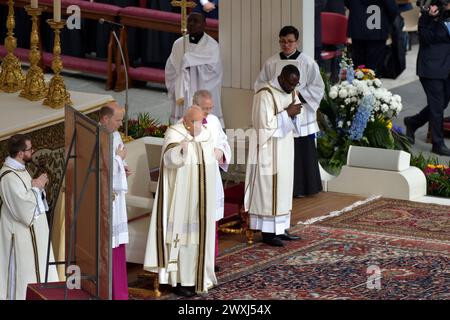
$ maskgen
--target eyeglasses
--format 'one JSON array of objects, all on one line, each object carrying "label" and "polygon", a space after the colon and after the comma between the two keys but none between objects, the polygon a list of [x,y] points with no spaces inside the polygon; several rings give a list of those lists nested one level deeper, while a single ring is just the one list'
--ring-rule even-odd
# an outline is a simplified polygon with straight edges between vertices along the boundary
[{"label": "eyeglasses", "polygon": [[26,152],[29,151],[34,151],[33,147],[31,147],[22,151]]},{"label": "eyeglasses", "polygon": [[300,82],[299,82],[295,84],[292,84],[288,83],[289,86],[293,88],[297,88],[300,87]]},{"label": "eyeglasses", "polygon": [[298,41],[294,40],[279,40],[279,43],[283,45],[296,43]]}]

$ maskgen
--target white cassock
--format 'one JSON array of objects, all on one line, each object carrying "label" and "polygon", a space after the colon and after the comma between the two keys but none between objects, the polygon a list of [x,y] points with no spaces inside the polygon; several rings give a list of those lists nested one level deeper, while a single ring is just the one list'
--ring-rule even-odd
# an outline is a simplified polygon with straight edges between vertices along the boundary
[{"label": "white cassock", "polygon": [[[199,90],[207,90],[211,93],[214,104],[212,113],[218,117],[223,127],[224,125],[221,104],[221,92],[223,71],[220,54],[220,50],[217,41],[205,33],[198,44],[190,43],[188,38],[186,38],[186,53],[184,53],[183,37],[176,40],[172,48],[172,52],[167,61],[165,68],[165,79],[169,97],[172,101],[172,110],[170,123],[174,124],[183,117],[185,110],[192,105],[194,93]],[[177,102],[184,98],[184,105],[177,105]]]},{"label": "white cassock", "polygon": [[[193,138],[181,123],[172,126],[166,131],[163,148],[158,186],[151,217],[144,263],[144,270],[159,273],[159,283],[175,286],[179,283],[183,286],[195,286],[196,292],[205,292],[218,282],[214,273],[215,237],[216,187],[216,176],[217,164],[214,153],[214,141],[210,130],[204,127],[199,135]],[[183,145],[187,146],[182,155]]]},{"label": "white cassock", "polygon": [[280,74],[283,67],[288,64],[293,64],[299,69],[300,75],[300,85],[297,89],[305,100],[302,111],[302,120],[298,136],[305,137],[320,131],[317,121],[317,111],[324,94],[324,83],[318,66],[314,59],[303,53],[298,51],[286,60],[281,58],[280,53],[274,55],[267,60],[262,69],[258,78],[255,83],[254,88],[256,92],[263,87],[269,82],[277,78]]},{"label": "white cassock", "polygon": [[125,170],[126,162],[120,157],[116,155],[116,151],[120,145],[124,145],[119,132],[115,131],[113,135],[113,201],[112,205],[113,209],[112,218],[112,248],[116,248],[122,244],[127,244],[129,240],[128,229],[128,222],[126,206],[126,194],[128,190],[127,179]]},{"label": "white cassock", "polygon": [[224,215],[224,190],[220,170],[221,169],[227,172],[231,157],[231,149],[228,140],[227,136],[222,128],[221,124],[219,120],[215,115],[209,114],[206,119],[206,123],[205,126],[210,129],[213,136],[215,149],[222,151],[224,158],[222,162],[218,162],[216,173],[216,221],[223,219]]},{"label": "white cassock", "polygon": [[290,227],[290,217],[292,206],[292,201],[294,162],[294,133],[298,133],[302,115],[298,115],[293,119],[289,117],[284,109],[288,107],[292,102],[299,103],[298,97],[295,93],[287,94],[282,90],[278,80],[273,80],[256,94],[253,99],[252,120],[254,131],[250,137],[249,146],[249,153],[246,173],[245,204],[245,210],[249,213],[251,229],[269,233],[282,234]]},{"label": "white cassock", "polygon": [[[34,283],[45,282],[46,265],[49,234],[46,212],[48,208],[44,192],[32,187],[31,183],[32,179],[24,165],[14,159],[8,157],[0,171],[0,195],[2,202],[0,220],[0,300],[25,300],[27,285]],[[48,282],[58,282],[59,280],[55,265],[50,265],[48,272]],[[53,250],[50,245],[50,262],[54,262]]]}]

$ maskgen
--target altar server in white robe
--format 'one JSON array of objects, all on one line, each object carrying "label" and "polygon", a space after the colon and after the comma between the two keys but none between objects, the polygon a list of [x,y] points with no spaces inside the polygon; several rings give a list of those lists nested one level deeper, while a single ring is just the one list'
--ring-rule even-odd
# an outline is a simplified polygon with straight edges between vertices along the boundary
[{"label": "altar server in white robe", "polygon": [[253,100],[252,121],[254,131],[250,137],[245,185],[245,210],[249,213],[250,221],[250,229],[262,231],[263,242],[273,246],[284,246],[282,240],[296,240],[300,238],[290,234],[286,231],[290,226],[290,220],[292,205],[292,197],[294,162],[294,134],[298,134],[303,109],[296,90],[299,83],[299,70],[293,65],[286,65],[280,75],[256,93]]},{"label": "altar server in white robe", "polygon": [[187,23],[188,34],[183,40],[183,37],[176,40],[173,46],[171,54],[166,62],[165,73],[166,85],[172,104],[170,123],[175,124],[182,118],[186,109],[192,105],[194,93],[199,90],[206,90],[210,91],[214,102],[214,107],[212,113],[218,117],[223,127],[224,125],[221,104],[221,91],[223,71],[220,54],[220,50],[217,41],[204,32],[206,20],[202,14],[193,12],[189,15]]},{"label": "altar server in white robe", "polygon": [[[203,124],[209,129],[213,135],[215,152],[217,160],[216,181],[216,236],[215,257],[217,258],[219,252],[218,243],[218,227],[217,222],[224,218],[224,199],[225,201],[223,184],[221,176],[220,169],[227,172],[231,157],[231,150],[227,136],[224,131],[218,118],[211,113],[213,109],[213,100],[210,92],[206,90],[199,90],[194,95],[193,100],[194,104],[200,107],[204,113],[204,117]],[[218,269],[216,265],[216,272]]]},{"label": "altar server in white robe", "polygon": [[128,221],[125,196],[128,190],[127,178],[131,173],[125,160],[127,152],[118,130],[122,125],[124,114],[124,109],[115,102],[112,102],[100,109],[100,123],[108,132],[112,133],[113,139],[113,174],[112,189],[113,193],[112,212],[112,286],[112,300],[128,300],[128,287],[126,261],[126,249],[125,247],[129,240],[128,229]]},{"label": "altar server in white robe", "polygon": [[262,70],[258,78],[255,83],[255,93],[270,81],[278,76],[283,66],[288,64],[292,64],[296,65],[300,72],[300,85],[296,90],[300,93],[300,98],[303,104],[302,115],[302,120],[298,136],[295,138],[294,177],[294,182],[293,195],[297,197],[312,195],[322,191],[322,184],[320,174],[316,145],[316,133],[320,131],[317,121],[317,112],[324,93],[324,83],[318,66],[314,59],[302,52],[298,51],[298,46],[299,32],[294,26],[284,26],[279,33],[279,40],[281,52],[271,57],[266,61]]},{"label": "altar server in white robe", "polygon": [[183,123],[178,123],[170,127],[166,132],[162,152],[159,181],[150,222],[144,265],[144,270],[159,273],[159,283],[172,285],[176,294],[189,297],[197,293],[204,293],[217,282],[214,270],[214,257],[216,198],[216,178],[217,162],[214,151],[214,139],[211,131],[202,125],[203,111],[197,106],[193,106],[187,110]]},{"label": "altar server in white robe", "polygon": [[[33,180],[24,165],[32,160],[33,149],[31,139],[28,135],[17,134],[11,137],[8,143],[9,155],[0,171],[0,202],[1,206],[0,221],[0,300],[24,300],[26,296],[27,284],[45,282],[49,234],[46,211],[48,211],[48,206],[45,197],[45,187],[48,182],[47,174],[43,174]],[[55,265],[50,265],[48,271],[48,282],[59,282]],[[52,247],[50,245],[50,262],[54,262]]]}]

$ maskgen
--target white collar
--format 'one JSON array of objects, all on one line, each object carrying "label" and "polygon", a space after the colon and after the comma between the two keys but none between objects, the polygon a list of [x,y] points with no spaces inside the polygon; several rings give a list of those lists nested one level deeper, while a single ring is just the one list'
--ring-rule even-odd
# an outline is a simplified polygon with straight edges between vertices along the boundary
[{"label": "white collar", "polygon": [[282,88],[279,82],[278,77],[274,78],[274,79],[270,81],[270,85],[274,88],[286,94],[286,93]]},{"label": "white collar", "polygon": [[12,158],[8,156],[5,161],[5,165],[15,170],[22,171],[26,169],[24,164],[21,163],[15,159]]}]

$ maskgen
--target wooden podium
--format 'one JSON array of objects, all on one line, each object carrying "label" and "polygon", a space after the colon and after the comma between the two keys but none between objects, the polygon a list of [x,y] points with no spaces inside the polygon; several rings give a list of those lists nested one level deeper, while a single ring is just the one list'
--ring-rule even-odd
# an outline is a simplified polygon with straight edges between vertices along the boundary
[{"label": "wooden podium", "polygon": [[64,264],[64,270],[68,271],[69,266],[77,270],[71,274],[66,274],[68,282],[47,283],[47,277],[41,284],[28,284],[27,299],[36,300],[61,299],[93,299],[112,300],[112,245],[111,241],[112,227],[112,181],[113,149],[112,135],[90,118],[69,106],[65,106],[65,160],[62,175],[57,187],[58,195],[65,184],[65,205],[63,210],[52,210],[50,216],[50,233],[48,249],[54,232],[59,233],[58,224],[54,224],[55,220],[65,225],[65,249],[61,258],[65,261],[50,262],[50,257],[47,253],[47,275],[48,266],[53,264],[60,265]]},{"label": "wooden podium", "polygon": [[81,272],[81,288],[94,297],[100,299],[108,300],[112,299],[112,245],[111,241],[112,227],[112,181],[113,149],[112,135],[94,121],[71,107],[65,106],[65,136],[66,158],[65,195],[66,251],[66,268],[73,265],[78,266]]}]

